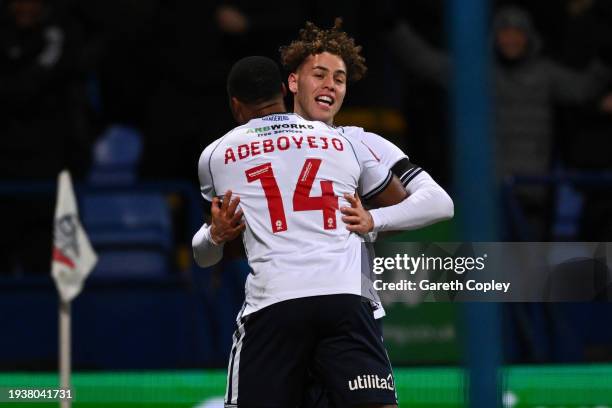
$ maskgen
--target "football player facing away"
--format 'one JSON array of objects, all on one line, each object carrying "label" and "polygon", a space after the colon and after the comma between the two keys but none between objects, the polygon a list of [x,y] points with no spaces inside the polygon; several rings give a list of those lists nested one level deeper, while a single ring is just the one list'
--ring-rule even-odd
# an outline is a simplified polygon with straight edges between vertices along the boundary
[{"label": "football player facing away", "polygon": [[[289,89],[294,96],[294,111],[305,119],[321,121],[333,127],[335,116],[342,106],[347,89],[347,82],[359,81],[366,72],[365,60],[361,55],[361,49],[348,34],[341,30],[341,20],[337,19],[333,28],[327,30],[321,29],[309,22],[300,32],[298,39],[287,46],[281,48],[281,60],[289,75],[288,81]],[[402,207],[404,214],[393,214],[388,210],[375,213],[374,232],[382,228],[388,230],[414,230],[441,221],[452,218],[454,211],[452,199],[432,178],[427,172],[410,162],[407,155],[399,148],[379,135],[366,131],[360,127],[345,126],[336,128],[342,133],[367,149],[376,160],[389,169],[399,178],[410,195]],[[230,223],[233,213],[222,212],[228,218],[224,220],[214,216],[222,214],[217,211],[213,214],[213,238],[217,242],[226,242],[240,235],[240,224]],[[345,222],[356,222],[348,216],[361,215],[365,217],[370,215],[366,212],[347,208],[340,210],[346,214]],[[384,316],[384,310],[378,304],[375,311],[376,318]],[[376,234],[372,233],[370,239],[375,238]]]},{"label": "football player facing away", "polygon": [[[294,96],[295,111],[309,119],[317,119],[331,125],[344,100],[347,82],[359,80],[366,70],[363,58],[360,54],[360,49],[348,35],[340,29],[340,21],[337,20],[333,28],[329,30],[322,30],[310,23],[300,32],[299,38],[288,46],[281,49],[283,63],[289,72],[289,87]],[[451,199],[437,183],[424,171],[411,163],[402,151],[384,138],[356,127],[340,127],[339,130],[349,137],[356,139],[368,149],[373,157],[399,177],[410,195],[409,199],[404,202],[406,214],[401,215],[402,222],[398,222],[397,216],[391,218],[387,229],[416,229],[443,220],[451,218],[453,214],[453,204]],[[217,242],[225,242],[239,235],[241,228],[239,217],[232,218],[235,212],[226,210],[213,212],[213,223],[216,223]],[[327,407],[330,399],[321,387],[315,386],[308,392],[303,406]],[[375,318],[384,317],[384,310],[379,302],[372,302]],[[346,213],[345,222],[354,221],[354,209],[343,209]],[[370,215],[362,210],[359,215],[365,218]],[[376,224],[380,226],[385,220],[379,219]],[[194,252],[197,248],[197,240],[194,239]],[[352,202],[353,206],[359,206],[359,202]]]},{"label": "football player facing away", "polygon": [[[233,214],[229,222],[235,230],[225,238],[217,234],[215,224],[203,226],[194,239],[194,253],[199,264],[205,266],[219,261],[224,239],[242,231],[251,273],[247,279],[245,304],[237,318],[237,326],[229,362],[226,407],[280,407],[299,406],[311,372],[333,396],[333,403],[339,406],[394,407],[397,403],[391,367],[368,300],[361,296],[361,266],[362,234],[372,231],[379,212],[391,211],[401,215],[407,194],[400,181],[376,160],[366,147],[348,138],[339,130],[321,122],[309,121],[294,113],[284,113],[282,80],[277,65],[265,57],[249,57],[235,64],[228,78],[228,91],[234,116],[242,124],[208,146],[201,155],[198,169],[203,197],[212,203],[213,218],[224,219],[219,213]],[[354,195],[356,191],[364,202],[380,208],[366,211]],[[220,206],[218,194],[226,196]],[[230,201],[232,191],[239,198]]]}]

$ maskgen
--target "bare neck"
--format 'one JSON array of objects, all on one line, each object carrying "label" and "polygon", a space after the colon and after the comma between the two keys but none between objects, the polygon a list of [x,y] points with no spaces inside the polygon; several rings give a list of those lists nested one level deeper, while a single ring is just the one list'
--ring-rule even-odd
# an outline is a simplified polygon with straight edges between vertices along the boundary
[{"label": "bare neck", "polygon": [[256,117],[260,117],[270,115],[270,114],[286,112],[286,108],[283,101],[282,100],[276,101],[265,105],[256,107],[253,112]]},{"label": "bare neck", "polygon": [[[294,107],[294,112],[301,116],[302,117],[308,120],[317,120],[315,119],[311,119],[301,107],[299,104],[295,104]],[[333,116],[330,120],[324,122],[330,126],[334,126],[334,123],[333,118],[334,120]]]}]

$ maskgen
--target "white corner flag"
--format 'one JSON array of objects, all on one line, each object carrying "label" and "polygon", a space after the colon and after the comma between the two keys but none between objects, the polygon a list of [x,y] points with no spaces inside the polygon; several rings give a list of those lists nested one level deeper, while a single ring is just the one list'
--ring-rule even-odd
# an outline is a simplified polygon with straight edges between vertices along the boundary
[{"label": "white corner flag", "polygon": [[[70,174],[67,170],[63,170],[58,177],[58,188],[54,222],[53,246],[52,259],[52,275],[60,296],[59,315],[59,358],[60,380],[62,389],[70,389],[71,358],[70,354],[71,344],[71,301],[81,292],[84,281],[94,267],[97,261],[97,257],[79,220],[77,205]],[[71,399],[63,399],[59,405],[63,408],[71,408]]]},{"label": "white corner flag", "polygon": [[76,200],[72,185],[70,174],[67,170],[63,170],[58,177],[58,188],[54,224],[54,236],[52,262],[52,275],[54,279],[62,301],[69,302],[81,292],[84,280],[89,274],[97,262],[97,257],[79,220]]}]

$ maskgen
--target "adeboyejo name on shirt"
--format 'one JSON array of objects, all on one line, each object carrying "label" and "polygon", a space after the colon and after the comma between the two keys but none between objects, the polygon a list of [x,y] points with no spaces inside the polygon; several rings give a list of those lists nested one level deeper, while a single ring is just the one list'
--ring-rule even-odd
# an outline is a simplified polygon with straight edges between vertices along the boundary
[{"label": "adeboyejo name on shirt", "polygon": [[271,153],[277,151],[286,151],[290,149],[316,149],[342,151],[344,150],[344,143],[338,138],[331,138],[323,136],[280,136],[277,138],[272,138],[256,140],[249,143],[241,144],[236,147],[231,146],[226,148],[224,164],[231,163],[264,153]]}]

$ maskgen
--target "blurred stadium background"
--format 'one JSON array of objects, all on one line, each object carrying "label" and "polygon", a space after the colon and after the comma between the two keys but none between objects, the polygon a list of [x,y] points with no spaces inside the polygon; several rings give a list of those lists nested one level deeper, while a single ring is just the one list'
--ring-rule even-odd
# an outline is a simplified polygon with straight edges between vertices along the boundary
[{"label": "blurred stadium background", "polygon": [[[394,239],[413,241],[457,241],[474,239],[474,225],[466,226],[470,205],[492,207],[494,232],[480,230],[489,241],[611,241],[612,217],[612,81],[605,74],[612,61],[612,0],[467,1],[451,0],[376,1],[216,1],[188,2],[156,0],[0,0],[0,206],[4,224],[0,247],[0,386],[52,387],[58,384],[57,294],[49,270],[56,175],[64,167],[69,168],[76,180],[81,219],[101,259],[73,306],[73,381],[77,407],[217,406],[225,384],[224,373],[235,316],[241,304],[248,267],[239,248],[226,248],[224,262],[210,269],[197,268],[191,260],[190,240],[203,218],[196,168],[201,149],[233,126],[225,94],[225,77],[232,62],[246,55],[266,55],[278,61],[278,46],[288,43],[307,20],[329,27],[335,16],[344,16],[345,28],[363,46],[369,69],[366,79],[349,87],[346,103],[336,123],[361,126],[384,135],[406,151],[413,161],[429,171],[456,198],[457,219]],[[612,305],[608,303],[560,304],[504,304],[493,312],[500,323],[501,387],[505,407],[612,407]],[[486,314],[488,305],[476,310],[476,319],[460,305],[427,303],[418,305],[390,304],[384,334],[397,377],[397,387],[402,407],[458,407],[466,405],[466,368],[472,365],[464,343],[486,327],[478,324],[478,313]],[[493,146],[490,193],[473,198],[461,192],[466,178],[479,179],[478,165],[468,159],[458,136],[472,125],[457,120],[458,106],[487,115],[476,126]],[[470,17],[484,27],[476,57],[490,66],[491,76],[487,89],[462,89],[451,81],[449,57],[458,59],[454,78],[462,78],[466,45],[454,40],[470,29]],[[497,34],[504,28],[516,28],[528,37],[527,50],[515,58],[501,46]],[[518,5],[532,18],[531,22],[520,13],[496,19],[496,11],[509,4]],[[490,104],[478,112],[478,103],[490,97]],[[485,97],[469,99],[472,91]]]}]

